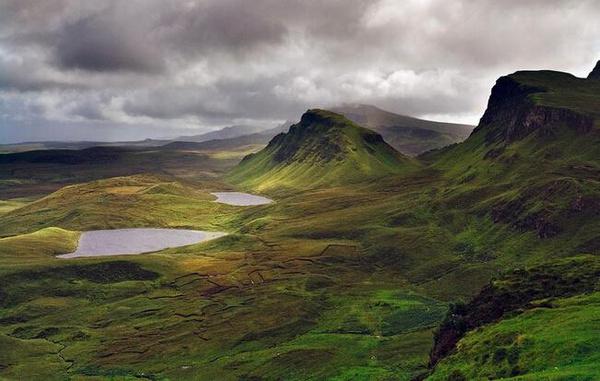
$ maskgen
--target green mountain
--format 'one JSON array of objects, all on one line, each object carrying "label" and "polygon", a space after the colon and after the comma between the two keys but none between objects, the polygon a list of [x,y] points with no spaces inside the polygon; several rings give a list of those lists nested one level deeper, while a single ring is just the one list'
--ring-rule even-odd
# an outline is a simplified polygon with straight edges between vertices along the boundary
[{"label": "green mountain", "polygon": [[399,153],[386,143],[380,135],[370,130],[361,127],[340,115],[329,111],[314,109],[306,112],[299,123],[291,126],[288,133],[279,134],[270,141],[267,147],[257,153],[248,155],[231,173],[228,179],[234,183],[258,190],[266,190],[276,188],[309,188],[345,184],[406,172],[417,167],[415,162]]},{"label": "green mountain", "polygon": [[432,162],[432,167],[441,170],[450,181],[453,197],[460,197],[479,213],[490,211],[493,222],[508,224],[521,231],[534,231],[542,238],[554,237],[561,232],[569,232],[581,239],[592,239],[597,229],[581,229],[582,221],[590,221],[598,211],[600,168],[600,127],[600,83],[593,80],[578,78],[566,73],[547,71],[522,71],[499,79],[492,90],[487,109],[478,126],[464,143],[426,154],[420,158]]},{"label": "green mountain", "polygon": [[380,133],[389,144],[402,153],[410,156],[414,156],[429,150],[442,147],[462,141],[468,137],[474,126],[459,124],[430,121],[393,113],[370,105],[356,104],[354,105],[346,105],[333,108],[332,111],[339,113],[356,123],[360,125]]},{"label": "green mountain", "polygon": [[508,379],[595,379],[598,357],[597,323],[594,318],[598,313],[598,263],[596,255],[600,252],[600,126],[600,83],[591,76],[586,79],[555,71],[521,71],[499,79],[492,90],[487,109],[474,133],[464,143],[426,154],[422,158],[444,172],[449,181],[446,203],[459,201],[470,213],[489,216],[497,233],[481,235],[490,247],[502,226],[511,230],[504,247],[515,245],[521,248],[516,261],[507,266],[513,270],[490,283],[467,305],[455,304],[437,332],[430,362],[435,366],[429,380]]}]

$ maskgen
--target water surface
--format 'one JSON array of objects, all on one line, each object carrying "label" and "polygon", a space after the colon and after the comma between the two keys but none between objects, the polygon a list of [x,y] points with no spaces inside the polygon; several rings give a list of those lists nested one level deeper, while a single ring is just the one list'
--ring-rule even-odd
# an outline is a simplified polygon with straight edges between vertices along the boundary
[{"label": "water surface", "polygon": [[274,201],[265,197],[239,192],[214,192],[210,194],[217,196],[216,202],[232,205],[241,206],[262,205],[270,203]]},{"label": "water surface", "polygon": [[72,253],[56,256],[59,258],[71,258],[116,255],[132,255],[146,253],[165,249],[175,247],[188,245],[217,238],[226,235],[226,233],[179,229],[143,228],[129,229],[99,230],[83,232],[79,240],[79,243],[76,251]]}]

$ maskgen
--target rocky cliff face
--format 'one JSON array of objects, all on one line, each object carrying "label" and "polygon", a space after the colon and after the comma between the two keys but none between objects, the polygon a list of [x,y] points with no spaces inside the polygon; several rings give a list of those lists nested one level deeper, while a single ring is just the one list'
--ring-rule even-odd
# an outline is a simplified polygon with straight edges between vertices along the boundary
[{"label": "rocky cliff face", "polygon": [[487,143],[500,142],[510,143],[522,139],[535,131],[541,135],[550,135],[555,127],[567,127],[583,133],[592,129],[594,122],[592,118],[569,109],[539,105],[532,100],[531,95],[546,92],[544,88],[520,83],[510,76],[500,77],[493,88],[488,102],[488,106],[478,126],[474,132],[482,130],[486,131],[486,139]]},{"label": "rocky cliff face", "polygon": [[[354,142],[346,136],[347,120],[340,115],[322,110],[308,110],[302,117],[299,123],[291,126],[288,133],[276,135],[266,148],[274,150],[273,159],[278,163],[310,160],[320,163],[325,163],[334,160],[342,160],[345,153],[352,148]],[[381,135],[369,130],[365,130],[360,132],[360,137],[365,144],[385,144]]]}]

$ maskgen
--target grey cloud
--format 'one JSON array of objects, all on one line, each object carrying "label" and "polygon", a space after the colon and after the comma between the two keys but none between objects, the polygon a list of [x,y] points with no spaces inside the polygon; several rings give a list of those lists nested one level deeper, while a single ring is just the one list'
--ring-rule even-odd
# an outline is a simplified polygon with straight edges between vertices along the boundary
[{"label": "grey cloud", "polygon": [[475,123],[497,76],[521,69],[551,68],[585,75],[600,56],[600,3],[594,0],[470,1],[331,0],[327,1],[283,0],[168,0],[110,0],[98,2],[75,0],[5,0],[0,3],[0,129],[14,121],[29,117],[32,124],[48,123],[72,132],[78,124],[92,137],[97,126],[115,133],[130,136],[138,125],[140,139],[148,133],[148,125],[164,127],[166,136],[183,120],[200,130],[241,120],[273,120],[296,119],[305,108],[350,102],[372,103],[397,112],[415,115],[444,115],[446,119],[469,114]]},{"label": "grey cloud", "polygon": [[58,63],[63,67],[69,69],[80,69],[96,71],[132,71],[151,72],[160,71],[163,67],[163,59],[152,39],[152,34],[147,31],[137,29],[134,23],[114,19],[109,15],[113,12],[104,12],[78,20],[74,23],[65,25],[58,34],[55,50]]}]

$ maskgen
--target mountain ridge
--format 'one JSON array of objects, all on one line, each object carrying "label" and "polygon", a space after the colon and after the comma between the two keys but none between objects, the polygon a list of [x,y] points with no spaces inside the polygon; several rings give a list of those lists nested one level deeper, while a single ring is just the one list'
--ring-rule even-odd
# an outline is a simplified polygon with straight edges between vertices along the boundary
[{"label": "mountain ridge", "polygon": [[[253,184],[260,189],[286,184],[296,187],[310,187],[327,182],[331,184],[337,184],[354,181],[364,177],[398,173],[410,167],[414,167],[415,163],[389,146],[379,134],[355,124],[343,116],[330,111],[315,109],[311,109],[302,115],[300,122],[290,127],[289,132],[276,135],[262,151],[246,156],[238,166],[231,173],[229,178],[232,182],[242,184]],[[270,183],[269,178],[275,182],[266,187],[265,182]]]},{"label": "mountain ridge", "polygon": [[358,124],[381,134],[386,142],[402,153],[411,156],[415,156],[426,151],[462,141],[468,136],[474,127],[469,125],[431,121],[393,113],[371,105],[361,104],[347,104],[331,108],[331,111],[339,113]]},{"label": "mountain ridge", "polygon": [[474,132],[486,129],[486,142],[501,141],[512,142],[521,139],[536,130],[539,134],[551,134],[552,130],[562,125],[572,128],[581,133],[589,132],[593,128],[594,120],[598,115],[596,107],[600,106],[600,101],[594,99],[594,94],[584,94],[575,99],[570,93],[572,88],[597,87],[591,81],[575,77],[571,74],[552,71],[519,71],[499,79],[493,88],[486,110]]}]

